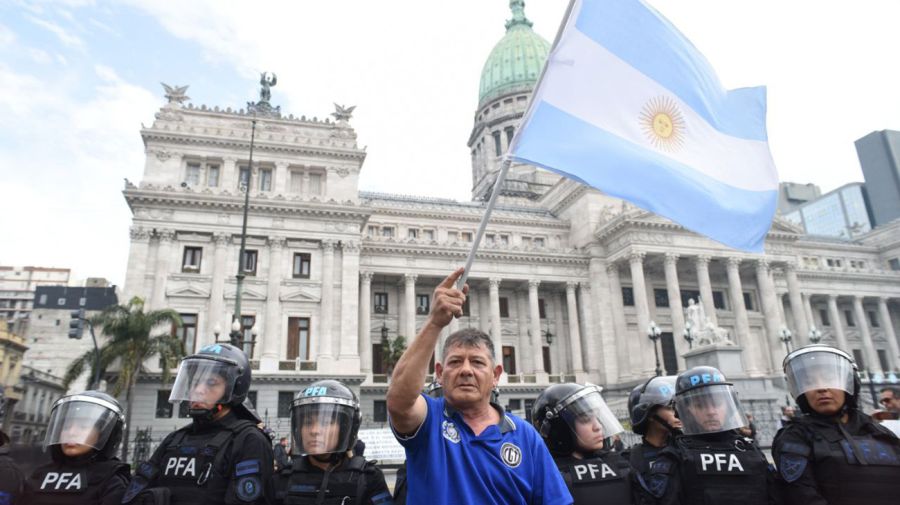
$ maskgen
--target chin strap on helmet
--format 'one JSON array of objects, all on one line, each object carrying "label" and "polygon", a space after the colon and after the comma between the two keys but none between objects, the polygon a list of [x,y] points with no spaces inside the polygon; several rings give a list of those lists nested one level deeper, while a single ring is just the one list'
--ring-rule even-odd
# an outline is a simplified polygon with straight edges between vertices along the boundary
[{"label": "chin strap on helmet", "polygon": [[659,423],[668,431],[672,434],[676,434],[681,431],[671,425],[664,419],[655,412],[649,417],[654,420],[655,420]]},{"label": "chin strap on helmet", "polygon": [[217,404],[211,409],[200,409],[190,408],[188,412],[190,417],[192,417],[195,423],[202,424],[207,424],[213,422],[215,416],[223,410],[223,404]]}]

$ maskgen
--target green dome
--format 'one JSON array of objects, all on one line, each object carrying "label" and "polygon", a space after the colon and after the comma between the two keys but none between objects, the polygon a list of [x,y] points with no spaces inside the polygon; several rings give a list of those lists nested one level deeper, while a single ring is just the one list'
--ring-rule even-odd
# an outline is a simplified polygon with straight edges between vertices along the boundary
[{"label": "green dome", "polygon": [[506,24],[506,34],[494,47],[484,65],[481,75],[479,91],[479,108],[487,101],[511,92],[532,90],[537,81],[550,49],[550,44],[531,29],[532,23],[524,15],[524,0],[510,0],[510,7],[514,16]]}]

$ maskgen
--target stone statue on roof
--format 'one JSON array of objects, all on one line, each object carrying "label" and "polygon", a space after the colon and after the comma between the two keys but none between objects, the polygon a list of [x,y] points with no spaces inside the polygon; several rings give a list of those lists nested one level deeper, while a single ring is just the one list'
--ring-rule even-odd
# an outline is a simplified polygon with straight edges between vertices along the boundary
[{"label": "stone statue on roof", "polygon": [[270,88],[276,85],[277,81],[277,77],[276,74],[268,72],[261,73],[260,82],[261,87],[260,92],[260,102],[268,103],[271,98],[271,93]]},{"label": "stone statue on roof", "polygon": [[180,86],[171,86],[165,83],[161,83],[165,91],[165,97],[168,101],[167,105],[172,106],[182,106],[184,101],[185,101],[191,98],[186,95],[186,91],[190,85]]},{"label": "stone statue on roof", "polygon": [[356,106],[350,106],[348,107],[334,103],[335,108],[335,112],[331,114],[337,122],[342,123],[347,123],[351,118]]}]

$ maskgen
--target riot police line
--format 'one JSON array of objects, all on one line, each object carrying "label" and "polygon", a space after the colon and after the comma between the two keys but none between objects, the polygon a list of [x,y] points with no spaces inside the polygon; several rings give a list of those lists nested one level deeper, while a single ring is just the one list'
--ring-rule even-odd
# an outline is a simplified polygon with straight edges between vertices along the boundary
[{"label": "riot police line", "polygon": [[[772,447],[773,466],[755,442],[737,431],[748,423],[733,386],[716,367],[695,367],[676,376],[650,378],[635,387],[627,399],[631,428],[642,440],[625,451],[611,451],[608,440],[625,430],[603,399],[601,387],[589,384],[555,384],[547,388],[534,403],[533,424],[553,458],[576,504],[832,504],[894,504],[900,494],[900,440],[861,411],[859,404],[860,381],[854,359],[842,350],[819,344],[799,348],[786,356],[783,365],[790,394],[803,413],[779,430]],[[175,505],[180,504],[405,504],[405,473],[416,469],[401,470],[392,496],[379,465],[353,453],[361,418],[358,398],[352,390],[335,380],[320,380],[296,393],[291,408],[292,465],[274,472],[272,445],[247,397],[251,382],[250,364],[242,350],[227,344],[213,344],[182,360],[170,397],[171,402],[189,402],[192,423],[167,435],[148,461],[140,462],[133,471],[114,456],[123,436],[125,413],[115,398],[95,390],[63,397],[53,405],[44,446],[50,460],[26,479],[7,456],[8,439],[3,435],[0,451],[0,505],[99,504]],[[440,384],[434,384],[422,394],[440,396]]]}]

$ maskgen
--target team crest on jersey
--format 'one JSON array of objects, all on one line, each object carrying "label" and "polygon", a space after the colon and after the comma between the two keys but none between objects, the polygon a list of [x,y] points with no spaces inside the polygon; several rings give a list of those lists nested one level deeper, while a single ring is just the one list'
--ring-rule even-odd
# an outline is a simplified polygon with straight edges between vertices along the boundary
[{"label": "team crest on jersey", "polygon": [[454,423],[444,420],[442,424],[442,433],[444,438],[454,443],[460,443],[460,435]]},{"label": "team crest on jersey", "polygon": [[502,461],[510,468],[515,468],[519,466],[522,460],[522,452],[520,448],[513,444],[507,442],[502,445],[500,452]]}]

